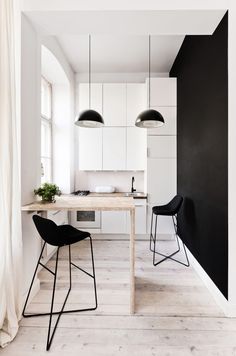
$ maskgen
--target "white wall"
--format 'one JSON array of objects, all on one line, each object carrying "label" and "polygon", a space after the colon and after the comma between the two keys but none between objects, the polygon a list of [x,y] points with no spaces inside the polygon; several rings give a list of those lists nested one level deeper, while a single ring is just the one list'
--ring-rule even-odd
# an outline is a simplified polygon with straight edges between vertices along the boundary
[{"label": "white wall", "polygon": [[[67,91],[62,93],[62,85],[55,85],[55,93],[59,103],[67,103],[67,105],[59,105],[54,106],[57,122],[57,130],[65,131],[65,138],[56,145],[63,149],[64,156],[66,153],[66,164],[63,162],[64,172],[67,173],[63,182],[58,182],[59,186],[61,183],[65,191],[71,191],[74,187],[73,151],[74,139],[74,74],[66,60],[62,52],[54,38],[41,40],[32,26],[24,15],[22,15],[22,22],[21,71],[21,106],[22,110],[21,115],[21,138],[22,146],[21,150],[22,182],[21,186],[22,194],[22,205],[29,203],[35,200],[33,190],[40,185],[41,169],[40,149],[41,133],[40,135],[41,127],[40,109],[41,103],[41,43],[48,44],[58,58],[68,76]],[[24,265],[23,268],[24,284],[23,289],[24,293],[27,291],[37,259],[39,255],[41,246],[41,241],[32,222],[32,214],[22,213],[23,250]],[[67,122],[63,122],[66,117]],[[60,177],[60,172],[56,172]]]},{"label": "white wall", "polygon": [[[40,44],[36,33],[31,25],[26,18],[22,15],[22,36],[21,59],[22,66],[21,81],[21,140],[22,144],[21,153],[21,166],[22,174],[21,178],[22,204],[31,203],[34,199],[33,191],[40,183],[40,85],[41,81],[40,74]],[[41,243],[32,222],[32,214],[22,213],[22,220],[23,246],[23,259],[24,263],[23,270],[24,283],[22,292],[26,292],[29,282],[32,277],[32,272],[38,258]]]}]

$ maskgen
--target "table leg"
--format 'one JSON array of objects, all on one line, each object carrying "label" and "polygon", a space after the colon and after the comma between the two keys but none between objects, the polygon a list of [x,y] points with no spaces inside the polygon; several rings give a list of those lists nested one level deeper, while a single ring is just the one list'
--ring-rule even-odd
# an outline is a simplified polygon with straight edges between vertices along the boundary
[{"label": "table leg", "polygon": [[135,207],[134,209],[130,210],[130,314],[134,314],[135,308]]}]

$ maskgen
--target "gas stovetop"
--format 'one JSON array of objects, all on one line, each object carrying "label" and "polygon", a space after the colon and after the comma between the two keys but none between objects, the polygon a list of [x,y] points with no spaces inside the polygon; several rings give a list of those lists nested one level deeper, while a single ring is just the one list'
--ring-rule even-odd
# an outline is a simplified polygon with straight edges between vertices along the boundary
[{"label": "gas stovetop", "polygon": [[72,193],[72,194],[80,196],[86,196],[91,192],[88,190],[78,190]]}]

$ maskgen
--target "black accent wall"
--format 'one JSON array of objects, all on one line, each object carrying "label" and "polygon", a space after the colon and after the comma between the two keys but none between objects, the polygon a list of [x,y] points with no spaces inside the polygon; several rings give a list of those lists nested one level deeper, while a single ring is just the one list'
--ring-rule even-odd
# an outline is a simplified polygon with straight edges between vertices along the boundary
[{"label": "black accent wall", "polygon": [[184,204],[178,218],[180,236],[195,257],[226,298],[228,297],[228,53],[227,45],[228,39],[228,17],[226,13],[212,36],[186,36],[170,72],[170,76],[177,77],[177,185],[178,193],[184,197]]}]

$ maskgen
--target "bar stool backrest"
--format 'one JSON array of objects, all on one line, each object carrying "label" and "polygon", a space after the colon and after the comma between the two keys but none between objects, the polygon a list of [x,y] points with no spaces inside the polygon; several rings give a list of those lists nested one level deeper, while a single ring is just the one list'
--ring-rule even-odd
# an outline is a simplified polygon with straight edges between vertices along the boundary
[{"label": "bar stool backrest", "polygon": [[43,240],[48,243],[55,246],[58,246],[58,237],[59,239],[58,232],[58,228],[56,224],[56,223],[49,219],[44,218],[38,215],[33,215],[33,220],[38,232]]},{"label": "bar stool backrest", "polygon": [[180,209],[183,202],[183,197],[179,195],[176,195],[166,206],[167,209],[170,210],[171,214],[175,215],[176,214],[178,213]]}]

